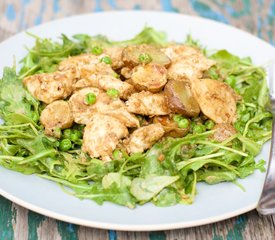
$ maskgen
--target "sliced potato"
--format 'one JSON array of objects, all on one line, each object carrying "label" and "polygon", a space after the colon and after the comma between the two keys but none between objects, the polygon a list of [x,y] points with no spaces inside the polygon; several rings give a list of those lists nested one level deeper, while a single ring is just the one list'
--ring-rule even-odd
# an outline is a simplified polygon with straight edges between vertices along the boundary
[{"label": "sliced potato", "polygon": [[200,108],[197,102],[192,93],[189,83],[182,81],[170,80],[166,85],[164,89],[164,92],[166,96],[168,103],[169,109],[174,113],[178,113],[186,116],[191,117],[197,116],[200,112]]},{"label": "sliced potato", "polygon": [[201,110],[205,115],[216,123],[233,123],[236,119],[236,95],[233,90],[228,84],[221,82],[217,80],[209,79],[194,79],[191,83],[192,91],[199,105]]},{"label": "sliced potato", "polygon": [[142,54],[146,54],[150,56],[151,60],[152,63],[159,64],[164,66],[168,66],[171,62],[168,56],[164,53],[157,47],[150,45],[142,44],[144,45],[137,45],[129,46],[124,49],[122,53],[122,59],[126,66],[135,66],[141,64],[140,57]]},{"label": "sliced potato", "polygon": [[162,126],[165,132],[165,135],[163,136],[178,137],[183,137],[188,133],[189,129],[190,128],[179,128],[177,123],[172,119],[168,116],[157,116],[153,118],[153,123],[160,123]]},{"label": "sliced potato", "polygon": [[148,64],[144,66],[142,65],[141,65],[134,68],[132,76],[132,82],[136,89],[141,90],[146,90],[152,92],[158,92],[162,90],[167,81],[167,71],[165,67],[161,65],[157,64]]}]

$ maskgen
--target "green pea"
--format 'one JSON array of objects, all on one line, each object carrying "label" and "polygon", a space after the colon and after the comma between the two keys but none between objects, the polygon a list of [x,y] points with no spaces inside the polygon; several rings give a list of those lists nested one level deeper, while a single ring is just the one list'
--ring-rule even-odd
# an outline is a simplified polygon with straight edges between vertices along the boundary
[{"label": "green pea", "polygon": [[112,61],[110,57],[108,56],[106,56],[102,58],[101,59],[100,61],[105,63],[106,64],[112,64]]},{"label": "green pea", "polygon": [[206,130],[204,125],[195,125],[193,128],[193,133],[199,133],[197,134],[202,133]]},{"label": "green pea", "polygon": [[94,47],[93,47],[91,51],[93,53],[91,54],[98,55],[102,54],[103,50],[101,47],[97,46],[96,46]]},{"label": "green pea", "polygon": [[122,152],[120,150],[116,149],[115,151],[114,149],[113,156],[116,161],[117,160],[122,158]]},{"label": "green pea", "polygon": [[63,138],[68,139],[70,139],[71,133],[71,129],[65,129],[63,132],[63,136],[62,134]]},{"label": "green pea", "polygon": [[210,119],[206,121],[205,124],[206,129],[211,130],[215,125],[215,123],[211,120]]},{"label": "green pea", "polygon": [[70,140],[74,142],[78,140],[82,137],[82,133],[81,132],[77,130],[73,130],[70,136]]},{"label": "green pea", "polygon": [[93,93],[88,93],[86,96],[86,103],[89,105],[91,105],[95,103],[96,101],[96,95]]},{"label": "green pea", "polygon": [[178,123],[178,127],[183,129],[188,128],[189,124],[189,123],[188,119],[184,118],[183,118],[176,123]]},{"label": "green pea", "polygon": [[106,93],[107,93],[107,95],[113,98],[117,98],[119,95],[119,91],[115,89],[108,89]]},{"label": "green pea", "polygon": [[181,119],[183,119],[181,115],[174,115],[173,120],[178,123]]},{"label": "green pea", "polygon": [[59,149],[62,151],[67,151],[71,149],[72,145],[71,141],[68,139],[63,139],[60,143]]},{"label": "green pea", "polygon": [[152,60],[152,58],[149,54],[145,53],[141,53],[139,56],[139,60],[141,63],[145,63],[146,64],[151,62]]}]

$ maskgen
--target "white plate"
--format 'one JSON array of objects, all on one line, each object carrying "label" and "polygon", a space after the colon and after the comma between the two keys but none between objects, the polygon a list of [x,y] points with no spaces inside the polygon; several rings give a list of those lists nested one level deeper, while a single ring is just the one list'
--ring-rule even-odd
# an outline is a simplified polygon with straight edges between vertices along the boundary
[{"label": "white plate", "polygon": [[[239,182],[246,188],[246,193],[232,183],[224,183],[212,186],[204,184],[198,184],[198,193],[194,205],[179,205],[171,207],[159,208],[149,204],[144,205],[132,210],[122,207],[107,203],[100,206],[89,200],[80,200],[64,193],[57,184],[34,176],[26,176],[0,167],[0,194],[14,202],[36,212],[61,220],[91,227],[120,230],[139,231],[173,229],[195,226],[210,223],[232,217],[246,212],[255,208],[260,195],[265,175],[259,171]],[[194,38],[199,40],[210,49],[226,49],[239,56],[251,56],[256,65],[263,63],[275,57],[275,50],[272,46],[249,34],[229,26],[209,20],[176,14],[155,12],[105,12],[78,16],[47,23],[28,30],[38,36],[55,38],[63,32],[69,36],[76,33],[103,34],[113,39],[129,39],[142,30],[146,24],[160,30],[167,32],[170,40],[183,41],[189,32]],[[1,60],[0,65],[1,73],[3,66],[12,66],[14,55],[18,61],[26,54],[25,45],[32,46],[34,40],[24,33],[20,33],[0,44]],[[268,159],[270,144],[266,144],[258,158]]]}]

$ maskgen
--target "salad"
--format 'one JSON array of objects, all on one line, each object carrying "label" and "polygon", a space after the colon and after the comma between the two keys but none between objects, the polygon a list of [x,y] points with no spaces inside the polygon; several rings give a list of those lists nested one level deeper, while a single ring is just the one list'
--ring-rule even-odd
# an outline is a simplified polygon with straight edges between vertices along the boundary
[{"label": "salad", "polygon": [[269,100],[265,72],[262,67],[254,66],[249,57],[241,58],[230,53],[226,50],[210,51],[189,36],[181,43],[167,41],[166,34],[147,27],[133,39],[122,41],[113,41],[101,35],[93,36],[78,34],[70,38],[63,34],[60,42],[42,38],[29,34],[37,40],[35,44],[21,61],[18,74],[15,67],[6,67],[0,82],[0,115],[4,122],[0,127],[0,166],[26,174],[33,174],[58,183],[65,192],[81,199],[90,199],[100,204],[106,201],[132,208],[150,202],[160,207],[193,203],[197,193],[196,188],[197,182],[204,182],[210,185],[228,181],[242,187],[236,180],[252,175],[255,170],[265,171],[265,160],[255,160],[265,142],[271,138],[272,114],[266,110]]}]

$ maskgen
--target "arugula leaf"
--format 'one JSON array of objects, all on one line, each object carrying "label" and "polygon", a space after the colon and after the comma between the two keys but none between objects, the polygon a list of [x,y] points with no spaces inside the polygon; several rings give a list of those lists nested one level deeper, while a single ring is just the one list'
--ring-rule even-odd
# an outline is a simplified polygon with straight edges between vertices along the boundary
[{"label": "arugula leaf", "polygon": [[153,202],[156,206],[160,207],[164,207],[176,205],[180,200],[180,196],[179,195],[175,189],[176,188],[169,187],[167,187],[163,189],[157,196],[153,198]]},{"label": "arugula leaf", "polygon": [[137,178],[133,179],[130,190],[131,194],[139,201],[143,202],[143,203],[148,201],[158,194],[161,190],[170,185],[179,179],[179,177],[177,176],[160,176],[150,175],[152,176],[148,176],[145,178]]},{"label": "arugula leaf", "polygon": [[104,189],[109,188],[114,184],[119,188],[129,187],[131,185],[131,181],[129,177],[124,176],[119,173],[115,172],[113,172],[105,175],[102,180],[102,185]]},{"label": "arugula leaf", "polygon": [[3,76],[0,82],[0,116],[6,120],[5,117],[9,114],[13,114],[15,113],[23,115],[31,119],[35,122],[37,122],[39,118],[38,108],[40,103],[34,99],[24,88],[21,81],[17,77],[15,69],[6,67],[4,70]]},{"label": "arugula leaf", "polygon": [[236,180],[237,178],[237,174],[231,171],[219,170],[205,170],[203,171],[198,172],[198,181],[204,181],[209,184],[216,184],[221,182],[228,181],[232,182]]}]

